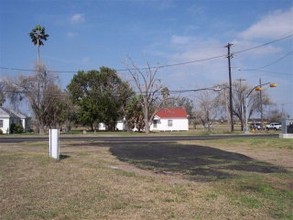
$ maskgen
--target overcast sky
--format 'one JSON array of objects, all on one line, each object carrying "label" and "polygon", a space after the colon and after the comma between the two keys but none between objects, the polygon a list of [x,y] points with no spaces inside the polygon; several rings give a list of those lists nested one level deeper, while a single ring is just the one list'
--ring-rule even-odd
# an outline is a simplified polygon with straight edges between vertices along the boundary
[{"label": "overcast sky", "polygon": [[38,24],[45,27],[47,32],[50,36],[41,49],[41,58],[50,70],[55,71],[59,75],[61,85],[64,89],[77,71],[95,69],[104,66],[117,69],[124,79],[129,79],[129,74],[124,71],[126,56],[131,57],[141,68],[148,62],[154,66],[158,65],[181,64],[173,66],[167,66],[159,70],[159,77],[164,85],[172,90],[179,89],[195,89],[212,86],[216,84],[228,82],[227,49],[225,45],[232,43],[231,51],[233,55],[232,64],[232,80],[243,79],[250,85],[257,85],[260,79],[264,82],[276,82],[279,87],[266,90],[281,111],[282,107],[293,117],[293,11],[292,0],[156,0],[45,0],[0,0],[0,78],[20,74],[29,74],[34,65],[37,55],[37,48],[32,44],[28,33]]}]

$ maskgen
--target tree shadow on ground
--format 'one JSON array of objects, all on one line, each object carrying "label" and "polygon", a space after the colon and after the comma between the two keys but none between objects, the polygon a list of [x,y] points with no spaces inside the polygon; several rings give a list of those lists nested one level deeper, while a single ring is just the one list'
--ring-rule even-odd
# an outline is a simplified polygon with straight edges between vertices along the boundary
[{"label": "tree shadow on ground", "polygon": [[127,143],[129,144],[110,144],[110,152],[120,160],[126,162],[133,164],[139,168],[151,170],[157,173],[172,174],[176,175],[180,174],[189,179],[196,181],[210,181],[231,178],[238,176],[242,170],[243,171],[262,173],[279,173],[286,172],[286,170],[269,163],[258,161],[242,154],[226,151],[211,147],[196,145],[186,145],[175,143],[155,143],[133,144]]}]

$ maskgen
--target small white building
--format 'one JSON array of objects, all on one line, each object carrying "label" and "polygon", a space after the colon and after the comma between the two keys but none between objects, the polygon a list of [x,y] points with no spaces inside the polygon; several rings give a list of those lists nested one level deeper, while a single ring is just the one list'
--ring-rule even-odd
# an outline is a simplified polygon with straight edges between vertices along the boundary
[{"label": "small white building", "polygon": [[[119,120],[121,121],[117,121],[115,126],[115,130],[118,131],[125,131],[126,129],[126,125],[124,121],[125,120]],[[101,131],[106,131],[108,129],[105,123],[99,123],[98,126],[98,130]]]},{"label": "small white building", "polygon": [[0,128],[3,134],[9,133],[10,125],[10,114],[7,112],[1,107],[0,108]]},{"label": "small white building", "polygon": [[165,108],[159,109],[155,115],[152,123],[150,127],[150,131],[187,131],[189,130],[188,121],[188,115],[186,111],[183,107],[177,107],[175,108]]},{"label": "small white building", "polygon": [[115,127],[117,131],[126,131],[127,129],[125,119],[122,119],[124,120],[117,121],[116,126],[117,127]]},{"label": "small white building", "polygon": [[14,111],[13,110],[2,107],[0,107],[0,129],[1,129],[3,134],[9,134],[11,124],[21,124],[25,131],[28,131],[30,128],[30,122],[29,118],[22,114]]},{"label": "small white building", "polygon": [[107,129],[105,124],[103,123],[99,123],[98,126],[98,130],[101,131],[105,131]]}]

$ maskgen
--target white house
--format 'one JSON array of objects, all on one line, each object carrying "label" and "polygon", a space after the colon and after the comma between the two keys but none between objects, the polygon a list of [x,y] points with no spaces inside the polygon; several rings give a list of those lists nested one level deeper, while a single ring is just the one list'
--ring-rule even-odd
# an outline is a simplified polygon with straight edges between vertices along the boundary
[{"label": "white house", "polygon": [[0,128],[2,132],[2,133],[7,134],[5,133],[9,133],[10,123],[10,114],[0,107]]},{"label": "white house", "polygon": [[117,127],[115,127],[117,131],[126,131],[127,129],[126,123],[124,118],[123,120],[117,121],[116,126]]},{"label": "white house", "polygon": [[188,126],[188,117],[187,113],[185,109],[181,107],[178,107],[174,108],[165,108],[159,109],[155,115],[152,123],[150,127],[151,132],[152,131],[188,131],[189,127]]},{"label": "white house", "polygon": [[[122,120],[118,121],[117,120],[115,127],[116,130],[119,131],[125,131],[126,129],[126,125],[124,121]],[[107,129],[107,127],[105,123],[99,123],[98,126],[98,130],[101,131],[106,131]]]},{"label": "white house", "polygon": [[22,126],[26,131],[30,129],[30,122],[29,118],[22,114],[13,110],[2,107],[0,107],[0,129],[2,130],[3,134],[7,134],[9,133],[11,124],[21,124]]}]

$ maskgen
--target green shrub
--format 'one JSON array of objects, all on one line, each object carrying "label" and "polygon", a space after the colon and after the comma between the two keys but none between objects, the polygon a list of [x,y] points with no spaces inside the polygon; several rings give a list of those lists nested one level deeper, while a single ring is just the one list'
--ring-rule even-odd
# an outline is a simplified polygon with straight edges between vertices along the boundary
[{"label": "green shrub", "polygon": [[13,134],[17,134],[25,132],[24,131],[24,130],[21,124],[18,124],[12,123],[10,127],[10,133]]}]

